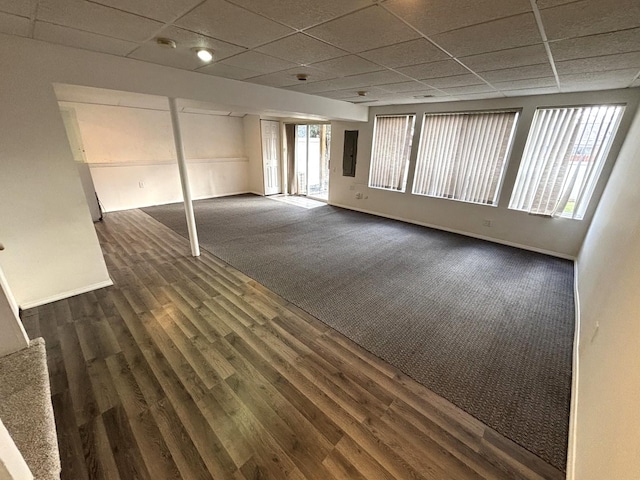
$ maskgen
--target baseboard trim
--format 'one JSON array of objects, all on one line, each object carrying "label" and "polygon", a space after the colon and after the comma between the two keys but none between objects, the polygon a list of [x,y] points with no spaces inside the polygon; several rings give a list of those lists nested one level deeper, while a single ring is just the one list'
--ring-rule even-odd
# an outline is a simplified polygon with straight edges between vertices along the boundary
[{"label": "baseboard trim", "polygon": [[411,219],[358,208],[333,202],[328,202],[328,204],[334,206],[360,212],[413,224],[466,236],[518,248],[568,260],[575,261],[575,257],[573,256],[512,242],[472,233],[460,230],[452,229],[441,226],[418,221]]},{"label": "baseboard trim", "polygon": [[[182,203],[182,200],[173,200],[160,203],[155,203],[150,205],[130,206],[121,208],[111,209],[105,210],[104,213],[110,213],[150,207],[156,206],[167,205],[178,203]],[[255,193],[247,190],[242,191],[233,192],[211,195],[193,197],[193,201],[224,197],[231,196],[253,193]]]},{"label": "baseboard trim", "polygon": [[20,303],[20,308],[24,310],[36,307],[74,296],[113,285],[113,281],[110,279],[105,281],[78,288],[43,298]]},{"label": "baseboard trim", "polygon": [[572,384],[570,410],[567,460],[566,477],[567,480],[576,480],[576,468],[577,430],[578,397],[579,379],[579,345],[581,321],[578,273],[578,261],[574,260],[574,292],[575,314],[575,327],[573,348],[572,371]]}]

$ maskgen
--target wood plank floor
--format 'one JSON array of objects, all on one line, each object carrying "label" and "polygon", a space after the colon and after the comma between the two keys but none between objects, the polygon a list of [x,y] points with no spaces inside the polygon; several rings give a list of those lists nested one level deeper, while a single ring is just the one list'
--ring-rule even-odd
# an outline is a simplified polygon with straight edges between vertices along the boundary
[{"label": "wood plank floor", "polygon": [[205,251],[197,260],[189,256],[189,242],[138,210],[110,214],[96,227],[114,286],[23,312],[23,321],[31,338],[42,336],[46,341],[52,391],[64,479],[296,479],[463,479],[564,478],[563,474],[299,309]]}]

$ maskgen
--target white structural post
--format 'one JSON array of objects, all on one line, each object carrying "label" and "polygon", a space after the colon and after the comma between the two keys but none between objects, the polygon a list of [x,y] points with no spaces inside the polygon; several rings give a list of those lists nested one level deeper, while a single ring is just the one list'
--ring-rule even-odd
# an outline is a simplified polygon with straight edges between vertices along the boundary
[{"label": "white structural post", "polygon": [[175,98],[168,98],[172,123],[173,133],[181,182],[187,223],[190,241],[192,255],[195,257],[200,256],[200,252],[190,187],[182,137],[177,107]]}]

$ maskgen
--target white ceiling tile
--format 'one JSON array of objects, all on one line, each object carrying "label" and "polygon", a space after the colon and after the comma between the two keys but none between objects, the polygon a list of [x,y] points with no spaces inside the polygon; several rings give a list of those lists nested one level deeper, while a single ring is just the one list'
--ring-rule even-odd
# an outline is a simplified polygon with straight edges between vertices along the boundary
[{"label": "white ceiling tile", "polygon": [[577,0],[536,0],[537,7],[540,9],[544,9],[576,1]]},{"label": "white ceiling tile", "polygon": [[260,75],[260,73],[258,72],[216,62],[216,63],[198,69],[198,72],[237,80],[243,80]]},{"label": "white ceiling tile", "polygon": [[562,91],[576,91],[604,89],[625,88],[629,86],[638,72],[637,68],[629,69],[597,72],[563,75],[560,76],[560,86]]},{"label": "white ceiling tile", "polygon": [[578,37],[621,30],[640,26],[640,2],[636,0],[583,0],[546,9],[540,11],[545,31],[549,40]]},{"label": "white ceiling tile", "polygon": [[301,33],[298,33],[257,48],[259,52],[301,64],[310,64],[346,55],[347,52],[310,37]]},{"label": "white ceiling tile", "polygon": [[378,64],[393,68],[432,62],[449,58],[448,55],[424,38],[418,39],[372,50],[362,52],[358,55]]},{"label": "white ceiling tile", "polygon": [[248,79],[245,81],[252,83],[279,88],[295,85],[301,83],[294,75],[290,75],[279,73],[270,74],[262,75]]},{"label": "white ceiling tile", "polygon": [[248,51],[233,57],[228,58],[222,61],[223,64],[229,65],[249,70],[257,71],[262,74],[272,73],[296,67],[295,63],[269,56],[253,51]]},{"label": "white ceiling tile", "polygon": [[284,26],[222,0],[208,0],[174,23],[179,26],[215,38],[246,47],[254,47],[274,40],[294,32],[289,28]]},{"label": "white ceiling tile", "polygon": [[483,72],[479,74],[487,81],[491,83],[496,82],[503,82],[515,80],[550,77],[554,75],[550,65],[548,64],[535,65],[497,70]]},{"label": "white ceiling tile", "polygon": [[275,2],[269,2],[262,0],[230,0],[231,2],[297,29],[303,29],[326,21],[366,6],[373,4],[372,0],[325,0],[321,1],[315,0],[279,0]]},{"label": "white ceiling tile", "polygon": [[447,77],[425,80],[425,83],[434,87],[443,89],[464,86],[476,85],[485,84],[482,80],[476,76],[472,74],[466,74],[464,75],[459,75]]},{"label": "white ceiling tile", "polygon": [[74,29],[38,21],[35,25],[34,38],[40,40],[63,45],[116,55],[125,56],[139,46],[136,43]]},{"label": "white ceiling tile", "polygon": [[329,98],[351,101],[356,100],[364,101],[365,100],[373,100],[381,98],[388,95],[388,92],[376,87],[369,87],[361,89],[367,94],[363,96],[358,95],[358,89],[354,89],[336,90],[328,92],[321,92],[319,95]]},{"label": "white ceiling tile", "polygon": [[140,46],[129,55],[130,58],[158,64],[171,67],[188,70],[194,70],[206,64],[197,57],[194,52],[183,49],[170,49],[161,47],[153,43],[148,43]]},{"label": "white ceiling tile", "polygon": [[347,56],[334,59],[313,64],[313,67],[321,70],[333,73],[337,76],[344,76],[379,71],[384,68],[380,66],[354,55]]},{"label": "white ceiling tile", "polygon": [[103,35],[138,42],[143,41],[154,35],[163,25],[159,22],[86,1],[82,0],[41,0],[37,12],[37,19],[56,24]]},{"label": "white ceiling tile", "polygon": [[529,0],[414,0],[410,1],[404,0],[389,0],[382,5],[400,16],[423,33],[428,36],[501,18],[532,11]]},{"label": "white ceiling tile", "polygon": [[444,77],[450,77],[456,75],[461,75],[470,73],[467,69],[454,60],[446,60],[444,61],[434,62],[430,63],[399,68],[397,70],[402,73],[416,79],[420,80]]},{"label": "white ceiling tile", "polygon": [[308,66],[297,66],[293,68],[278,73],[280,74],[289,75],[294,77],[298,74],[304,74],[308,75],[308,83],[332,79],[336,78],[338,75]]},{"label": "white ceiling tile", "polygon": [[564,75],[578,73],[599,72],[613,70],[620,70],[635,67],[640,69],[640,52],[632,52],[623,54],[602,56],[556,62],[556,67],[559,75]]},{"label": "white ceiling tile", "polygon": [[387,92],[396,93],[419,92],[429,90],[429,89],[425,84],[415,81],[408,81],[404,82],[389,84],[384,84],[381,88]]},{"label": "white ceiling tile", "polygon": [[508,97],[514,97],[534,95],[554,94],[561,93],[557,86],[552,87],[546,87],[526,89],[506,90],[502,90],[503,94]]},{"label": "white ceiling tile", "polygon": [[31,21],[27,18],[15,15],[8,14],[0,12],[0,33],[23,36],[27,37],[30,36],[31,28]]},{"label": "white ceiling tile", "polygon": [[165,0],[161,1],[155,0],[91,0],[91,2],[100,4],[121,10],[164,22],[172,22],[202,2],[202,0]]},{"label": "white ceiling tile", "polygon": [[540,64],[548,62],[548,57],[543,44],[539,44],[522,47],[520,47],[483,54],[461,57],[457,58],[473,71],[480,72]]},{"label": "white ceiling tile", "polygon": [[417,33],[384,9],[378,6],[373,6],[345,16],[307,30],[307,33],[334,45],[354,53],[360,52],[409,40],[419,37]]},{"label": "white ceiling tile", "polygon": [[431,37],[435,42],[456,57],[467,56],[541,43],[542,41],[533,13],[527,13],[452,31]]},{"label": "white ceiling tile", "polygon": [[215,61],[218,61],[245,51],[247,49],[223,41],[173,26],[168,26],[157,34],[157,37],[147,43],[157,46],[156,39],[158,37],[165,37],[176,41],[177,45],[176,50],[182,50],[190,52],[192,48],[201,47],[213,49]]},{"label": "white ceiling tile", "polygon": [[0,0],[0,12],[8,13],[20,16],[26,17],[30,17],[34,13],[38,0]]},{"label": "white ceiling tile", "polygon": [[557,86],[557,83],[555,77],[546,77],[548,78],[527,79],[515,80],[504,82],[492,82],[492,85],[497,89],[502,91],[503,90],[529,89],[533,88],[550,87]]},{"label": "white ceiling tile", "polygon": [[463,93],[455,94],[455,97],[459,100],[480,100],[494,98],[503,98],[506,96],[502,92],[490,91],[491,92],[475,93]]},{"label": "white ceiling tile", "polygon": [[490,86],[486,84],[481,84],[479,85],[475,85],[455,87],[444,87],[443,90],[448,94],[457,96],[469,94],[475,94],[496,92],[496,90]]},{"label": "white ceiling tile", "polygon": [[624,53],[634,51],[640,51],[640,28],[633,29],[610,33],[593,35],[582,37],[551,42],[549,44],[555,61],[560,61],[579,58],[593,57],[597,56]]},{"label": "white ceiling tile", "polygon": [[406,77],[390,70],[383,70],[385,71],[373,72],[339,78],[334,80],[329,80],[332,82],[339,88],[343,85],[343,88],[372,86],[396,83],[407,80]]},{"label": "white ceiling tile", "polygon": [[321,81],[309,83],[302,83],[288,87],[285,87],[286,89],[303,93],[313,94],[317,93],[330,91],[339,89],[331,83],[335,80],[325,80]]}]

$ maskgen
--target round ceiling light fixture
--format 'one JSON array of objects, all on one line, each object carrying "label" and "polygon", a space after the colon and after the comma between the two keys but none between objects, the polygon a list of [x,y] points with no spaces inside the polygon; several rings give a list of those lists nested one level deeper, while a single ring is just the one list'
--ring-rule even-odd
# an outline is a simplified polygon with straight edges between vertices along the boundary
[{"label": "round ceiling light fixture", "polygon": [[199,47],[194,49],[195,52],[199,59],[207,63],[212,61],[214,57],[214,54],[213,50],[207,48]]},{"label": "round ceiling light fixture", "polygon": [[171,39],[163,37],[157,37],[156,40],[157,45],[161,46],[161,47],[174,49],[178,46],[177,45],[175,41]]},{"label": "round ceiling light fixture", "polygon": [[357,95],[362,97],[367,96],[368,92],[366,91],[357,91]]}]

